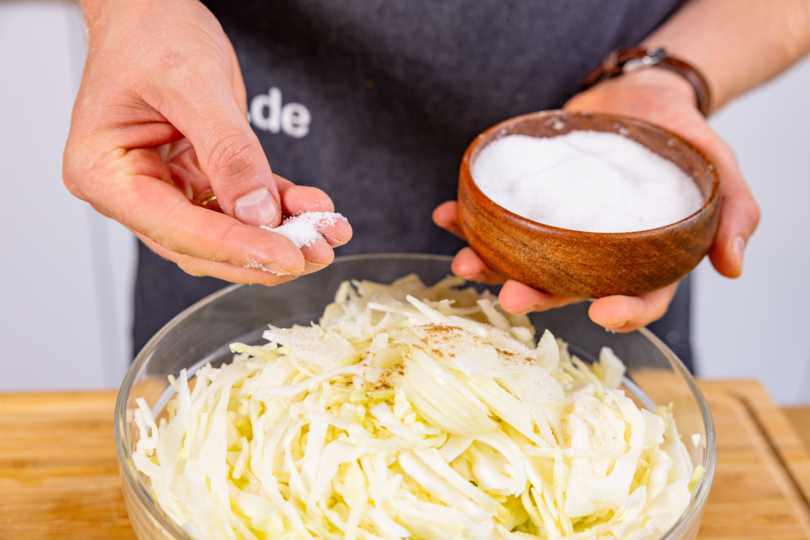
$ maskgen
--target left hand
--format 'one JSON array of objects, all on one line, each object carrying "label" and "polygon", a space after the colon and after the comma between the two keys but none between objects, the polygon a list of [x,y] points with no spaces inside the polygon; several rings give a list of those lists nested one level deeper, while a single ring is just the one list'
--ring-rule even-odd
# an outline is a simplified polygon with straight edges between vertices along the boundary
[{"label": "left hand", "polygon": [[[760,211],[743,178],[732,150],[717,136],[697,109],[692,87],[679,76],[660,69],[650,69],[608,80],[570,99],[563,108],[567,110],[606,113],[638,118],[660,126],[682,136],[703,150],[716,167],[722,183],[722,194],[719,226],[709,254],[710,260],[718,272],[726,277],[735,278],[741,274],[744,248],[759,223]],[[472,281],[504,284],[499,297],[500,305],[510,313],[541,311],[584,300],[548,294],[513,280],[508,280],[487,266],[469,246],[457,253],[451,268],[456,275]],[[655,321],[664,315],[677,289],[677,283],[659,290],[635,297],[627,296],[611,296],[594,300],[589,309],[590,319],[611,331],[630,332]],[[457,202],[451,201],[438,206],[432,215],[436,224],[463,238],[463,234],[458,223]]]}]

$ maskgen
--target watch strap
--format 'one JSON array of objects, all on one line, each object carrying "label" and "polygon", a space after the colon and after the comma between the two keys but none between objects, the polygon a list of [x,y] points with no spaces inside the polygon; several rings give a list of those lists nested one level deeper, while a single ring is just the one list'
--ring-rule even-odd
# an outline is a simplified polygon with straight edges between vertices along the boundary
[{"label": "watch strap", "polygon": [[689,82],[695,91],[697,108],[704,116],[708,116],[711,99],[710,88],[704,76],[690,64],[682,60],[669,56],[663,48],[633,48],[631,49],[617,49],[608,54],[603,60],[600,66],[591,72],[583,81],[582,88],[587,89],[606,79],[615,77],[635,71],[656,67],[668,70],[681,76]]}]

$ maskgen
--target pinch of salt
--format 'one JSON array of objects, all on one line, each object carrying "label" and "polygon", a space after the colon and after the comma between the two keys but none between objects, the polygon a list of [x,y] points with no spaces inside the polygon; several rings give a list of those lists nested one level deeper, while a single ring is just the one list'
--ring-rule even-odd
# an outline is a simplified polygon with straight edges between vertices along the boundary
[{"label": "pinch of salt", "polygon": [[337,219],[345,219],[340,213],[320,212],[305,212],[303,213],[288,217],[276,228],[272,228],[263,226],[261,228],[277,233],[281,234],[289,239],[298,247],[308,247],[318,240],[324,239],[319,230],[333,225]]},{"label": "pinch of salt", "polygon": [[472,175],[477,186],[491,200],[510,211],[537,222],[570,230],[605,233],[641,231],[669,225],[689,216],[702,206],[703,199],[694,181],[672,162],[661,157],[635,141],[618,134],[586,131],[573,131],[564,135],[546,138],[538,138],[521,135],[505,136],[490,143],[481,151],[472,166]]}]

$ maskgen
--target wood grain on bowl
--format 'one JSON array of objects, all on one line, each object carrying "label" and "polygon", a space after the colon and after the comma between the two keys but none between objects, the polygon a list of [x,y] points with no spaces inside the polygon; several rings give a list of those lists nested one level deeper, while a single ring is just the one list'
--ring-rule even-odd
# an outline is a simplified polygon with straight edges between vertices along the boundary
[{"label": "wood grain on bowl", "polygon": [[[477,137],[467,150],[462,160],[458,193],[460,225],[470,245],[487,264],[502,274],[536,288],[560,295],[590,298],[619,294],[638,295],[658,289],[677,281],[694,269],[710,248],[717,228],[720,203],[720,182],[715,168],[700,150],[684,139],[668,131],[638,120],[610,115],[548,111],[513,118],[491,128]],[[554,137],[578,130],[584,130],[617,133],[638,142],[657,154],[673,162],[695,181],[705,202],[699,211],[683,220],[662,228],[630,233],[597,233],[566,230],[535,222],[507,210],[490,200],[476,186],[471,174],[471,166],[482,148],[494,140],[507,135],[526,135],[536,137]]]}]

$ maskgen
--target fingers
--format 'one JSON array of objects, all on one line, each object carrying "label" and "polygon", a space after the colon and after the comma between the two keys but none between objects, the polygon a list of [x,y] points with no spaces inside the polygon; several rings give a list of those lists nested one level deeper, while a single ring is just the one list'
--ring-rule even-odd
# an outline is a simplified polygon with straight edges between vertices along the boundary
[{"label": "fingers", "polygon": [[629,332],[647,325],[661,318],[665,313],[677,289],[677,282],[662,289],[636,297],[624,296],[613,296],[601,298],[594,301],[589,308],[589,316],[593,321],[609,330],[617,332]]},{"label": "fingers", "polygon": [[[190,199],[194,199],[211,190],[211,184],[200,168],[194,148],[187,138],[162,148],[161,155],[169,168],[174,184]],[[283,213],[291,216],[306,212],[334,212],[334,205],[330,197],[320,189],[304,186],[298,186],[286,179],[277,175],[273,175],[280,196]],[[324,237],[329,246],[336,247],[345,244],[351,239],[352,229],[347,220],[339,219],[328,226],[322,227],[319,231]],[[305,252],[306,261],[315,262],[309,258]],[[219,209],[210,205],[209,209]],[[319,261],[324,258],[318,254]]]},{"label": "fingers", "polygon": [[146,245],[160,256],[177,264],[184,272],[197,277],[214,277],[234,283],[255,283],[270,286],[277,285],[295,279],[296,276],[280,275],[269,270],[258,267],[252,268],[240,267],[225,263],[205,260],[186,255],[182,255],[168,250],[141,234],[135,233]]},{"label": "fingers", "polygon": [[322,240],[318,240],[307,246],[303,246],[301,250],[310,268],[314,268],[317,264],[321,269],[331,263],[334,259],[334,254],[332,249],[326,241]]},{"label": "fingers", "polygon": [[[281,197],[282,207],[285,214],[293,216],[305,212],[334,212],[334,205],[331,199],[320,189],[303,186],[297,186],[291,182],[277,175],[274,175]],[[327,244],[332,247],[337,247],[348,242],[352,236],[352,229],[346,219],[336,219],[333,223],[319,227],[318,231],[324,238]],[[308,261],[313,261],[306,251],[305,256]]]},{"label": "fingers", "polygon": [[[161,153],[171,172],[173,183],[189,198],[193,200],[211,189],[210,183],[200,169],[193,146],[186,138],[169,146]],[[303,186],[298,186],[278,175],[273,175],[280,195],[283,212],[287,215],[295,215],[305,212],[334,212],[334,203],[321,189]],[[352,229],[347,220],[340,218],[329,225],[321,227],[319,231],[324,237],[327,246],[337,247],[346,243],[351,239]],[[322,248],[301,249],[308,263],[327,265],[335,258],[330,249],[328,257]],[[208,209],[220,209],[208,204]]]},{"label": "fingers", "polygon": [[471,248],[466,247],[459,251],[452,262],[451,269],[454,274],[467,280],[491,284],[504,284],[505,278],[495,271],[490,268]]},{"label": "fingers", "polygon": [[574,97],[566,104],[565,108],[577,110],[587,109],[593,112],[607,112],[640,118],[662,126],[684,137],[703,150],[716,167],[722,186],[722,197],[719,226],[709,257],[718,272],[727,277],[738,277],[742,270],[744,248],[759,223],[760,212],[743,178],[733,152],[714,132],[700,113],[695,109],[692,92],[681,78],[662,70],[647,70],[635,73],[629,77],[622,77],[608,80]]},{"label": "fingers", "polygon": [[243,96],[235,96],[232,66],[213,62],[173,74],[170,84],[160,90],[161,98],[155,107],[189,139],[194,148],[200,168],[209,181],[222,211],[245,224],[275,226],[281,221],[280,197],[268,162],[258,139],[250,127],[243,111]]},{"label": "fingers", "polygon": [[[533,311],[543,311],[582,301],[585,299],[555,295],[534,289],[515,280],[508,280],[487,266],[475,253],[471,248],[464,248],[456,256],[452,264],[453,273],[468,280],[493,284],[504,283],[499,295],[500,306],[509,313],[521,314]],[[677,283],[662,289],[636,297],[624,296],[612,296],[594,300],[589,309],[589,315],[594,322],[610,330],[618,332],[628,332],[642,327],[661,318],[666,311],[677,289]]]},{"label": "fingers", "polygon": [[[468,280],[493,284],[504,283],[499,295],[500,306],[509,313],[521,314],[533,311],[542,311],[582,301],[585,299],[555,295],[534,289],[515,280],[508,280],[487,266],[470,247],[461,250],[456,256],[452,264],[453,273]],[[589,315],[594,322],[610,330],[618,332],[627,332],[638,329],[659,319],[664,315],[677,289],[677,283],[662,289],[636,297],[624,296],[612,296],[594,300],[589,309]]]},{"label": "fingers", "polygon": [[353,232],[351,227],[347,220],[343,219],[337,219],[331,224],[318,227],[318,231],[324,238],[327,244],[332,247],[338,247],[345,244],[351,239]]},{"label": "fingers", "polygon": [[[141,234],[135,233],[147,246],[162,257],[175,263],[187,274],[197,277],[213,277],[234,283],[257,284],[272,286],[290,281],[300,276],[279,274],[263,267],[237,267],[230,264],[204,260],[194,257],[178,254],[167,250]],[[325,267],[325,264],[312,263],[307,261],[304,271],[299,275],[306,275],[317,271]]]},{"label": "fingers", "polygon": [[582,301],[585,299],[569,297],[555,295],[534,289],[522,283],[510,279],[504,284],[499,295],[499,301],[500,305],[505,311],[515,314],[521,314],[533,311],[542,311]]},{"label": "fingers", "polygon": [[231,58],[232,68],[232,84],[234,92],[234,96],[242,114],[246,117],[248,113],[247,94],[238,59],[232,45],[229,49]]},{"label": "fingers", "polygon": [[[165,147],[161,154],[171,172],[172,182],[190,199],[194,199],[211,190],[211,186],[207,178],[200,168],[195,151],[188,138]],[[334,205],[330,197],[321,190],[314,187],[298,186],[278,175],[273,175],[280,196],[282,210],[285,215],[295,215],[305,212],[334,212]],[[352,229],[347,220],[339,219],[330,225],[323,227],[319,230],[330,247],[337,247],[346,243],[351,239]],[[218,210],[219,206],[208,205],[208,209]],[[305,253],[307,261],[313,262]]]},{"label": "fingers", "polygon": [[195,150],[188,139],[183,139],[175,143],[166,146],[161,154],[171,173],[173,183],[190,199],[198,197],[211,189],[211,185],[208,179],[202,171],[199,164]]},{"label": "fingers", "polygon": [[445,229],[462,239],[466,240],[465,236],[458,222],[458,206],[456,201],[449,201],[442,204],[435,209],[433,213],[433,217],[434,223],[440,227]]},{"label": "fingers", "polygon": [[[335,258],[331,247],[345,244],[351,237],[352,231],[347,221],[342,219],[320,229],[324,239],[300,250],[289,240],[282,235],[256,227],[245,225],[227,216],[193,204],[180,192],[169,185],[150,177],[134,175],[128,182],[130,189],[124,189],[124,206],[131,207],[126,200],[136,201],[150,212],[131,213],[127,226],[153,240],[164,252],[157,251],[163,256],[178,263],[189,273],[196,275],[202,274],[242,282],[259,282],[267,284],[267,277],[241,270],[247,268],[267,271],[274,274],[299,274],[312,272],[328,265]],[[163,150],[164,159],[168,159],[173,181],[182,189],[195,195],[210,189],[207,179],[197,167],[193,149],[187,141],[182,141]],[[285,208],[291,213],[333,210],[332,202],[321,190],[299,187],[278,176]],[[130,170],[141,172],[148,160],[156,161],[154,153],[147,150],[129,151],[126,159],[136,162],[138,166],[129,166]],[[221,265],[210,262],[223,263],[236,267],[225,270]],[[152,164],[147,170],[152,171],[160,164]]]},{"label": "fingers", "polygon": [[239,267],[259,265],[270,271],[288,274],[299,274],[304,271],[304,255],[290,240],[279,234],[257,227],[246,225],[228,216],[193,204],[178,190],[169,184],[149,176],[135,175],[122,182],[124,188],[115,194],[119,207],[132,209],[124,215],[115,217],[131,229],[149,237],[164,248],[179,255],[185,255],[205,260],[230,264]]},{"label": "fingers", "polygon": [[[295,215],[305,212],[334,212],[334,206],[330,198],[320,189],[303,186],[297,186],[291,182],[279,176],[275,175],[285,215]],[[304,246],[300,249],[307,261],[308,268],[325,267],[333,261],[334,255],[332,248],[348,242],[352,234],[352,230],[346,219],[339,219],[329,226],[320,227],[318,231],[324,238],[324,240],[317,240],[308,246]]]},{"label": "fingers", "polygon": [[466,247],[461,250],[454,259],[451,268],[454,274],[467,280],[491,284],[504,284],[499,295],[500,306],[509,313],[520,314],[532,311],[542,311],[580,301],[583,299],[558,296],[534,289],[514,280],[507,280],[504,276],[493,270],[470,248]]},{"label": "fingers", "polygon": [[[578,302],[585,301],[581,298],[560,296],[537,290],[517,281],[505,278],[492,269],[470,248],[466,246],[454,258],[451,268],[454,274],[467,280],[493,284],[504,284],[498,296],[500,305],[508,313],[521,314],[533,311],[542,311]],[[666,311],[677,289],[677,283],[662,289],[636,297],[624,296],[611,296],[595,300],[589,308],[589,315],[594,322],[610,330],[618,332],[628,332],[642,327],[661,318]]]},{"label": "fingers", "polygon": [[277,186],[282,199],[282,207],[285,214],[290,215],[296,215],[303,212],[334,212],[334,205],[330,197],[321,190],[317,188],[305,186],[298,186],[286,179],[278,175],[274,175]]},{"label": "fingers", "polygon": [[[215,18],[198,2],[160,4],[115,20],[123,24],[108,32],[95,32],[65,154],[65,184],[75,193],[141,236],[153,249],[195,275],[209,275],[237,282],[277,283],[281,274],[299,275],[322,267],[334,258],[330,246],[344,244],[351,236],[351,227],[343,221],[322,229],[326,239],[301,250],[285,236],[254,225],[277,226],[282,217],[282,206],[295,212],[332,209],[331,201],[322,192],[301,190],[287,185],[287,202],[282,200],[264,153],[246,118],[247,105],[244,85],[234,51]],[[212,189],[224,214],[196,205],[188,199],[197,197]],[[146,15],[160,27],[163,40],[155,42],[139,32]],[[118,38],[133,45],[121,47]]]},{"label": "fingers", "polygon": [[714,243],[709,253],[710,260],[718,272],[726,277],[735,278],[741,276],[744,250],[750,237],[757,227],[760,219],[760,210],[743,178],[732,150],[716,137],[711,140],[705,144],[704,149],[716,166],[721,182],[722,195],[719,224]]},{"label": "fingers", "polygon": [[517,314],[526,313],[530,311],[541,311],[580,301],[583,299],[558,296],[536,290],[528,286],[513,280],[507,280],[504,276],[493,270],[470,248],[466,246],[454,258],[451,269],[454,274],[467,280],[491,284],[504,284],[499,295],[499,302],[502,308],[510,313]]},{"label": "fingers", "polygon": [[[276,279],[280,276],[309,274],[325,267],[334,260],[333,246],[344,244],[351,236],[351,228],[346,220],[337,220],[332,225],[324,227],[319,231],[326,238],[299,249],[283,235],[257,227],[245,225],[225,215],[194,205],[175,189],[166,184],[150,179],[153,183],[142,190],[140,196],[150,189],[164,192],[162,196],[174,198],[175,206],[161,222],[161,228],[138,236],[158,254],[177,263],[187,273],[197,276],[211,276],[239,283],[258,283],[273,285],[285,281]],[[320,194],[305,193],[318,199],[322,198]],[[193,231],[197,238],[189,235]]]}]

